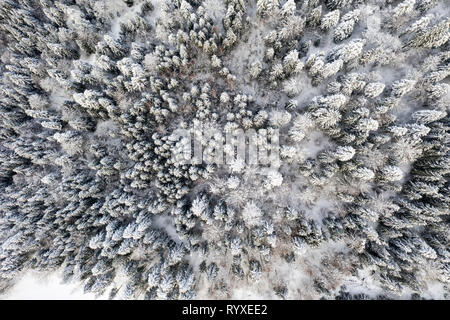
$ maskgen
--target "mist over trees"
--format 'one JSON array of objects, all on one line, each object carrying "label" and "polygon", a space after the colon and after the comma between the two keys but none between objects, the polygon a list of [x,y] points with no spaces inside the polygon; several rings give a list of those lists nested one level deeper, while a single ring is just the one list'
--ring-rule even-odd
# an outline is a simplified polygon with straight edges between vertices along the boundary
[{"label": "mist over trees", "polygon": [[[1,0],[0,13],[0,294],[5,294],[30,270],[62,273],[62,281],[80,284],[85,291],[115,299],[207,299],[253,298],[282,299],[412,299],[449,298],[450,272],[450,159],[449,155],[450,57],[450,9],[446,0],[122,0]],[[214,132],[232,133],[238,130],[255,130],[258,152],[280,153],[276,167],[252,165],[235,155],[235,148],[222,148],[234,160],[219,165],[205,162],[187,163],[173,157],[173,150],[182,150],[187,142],[173,134],[179,129],[189,130],[203,148],[203,157],[211,159],[224,143]],[[279,151],[265,137],[274,139],[279,131]]]}]

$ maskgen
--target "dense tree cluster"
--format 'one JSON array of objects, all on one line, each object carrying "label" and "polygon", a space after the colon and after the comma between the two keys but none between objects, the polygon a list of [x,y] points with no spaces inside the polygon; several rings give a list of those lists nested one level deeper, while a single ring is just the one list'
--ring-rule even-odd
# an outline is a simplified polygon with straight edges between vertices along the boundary
[{"label": "dense tree cluster", "polygon": [[[112,0],[1,0],[0,9],[0,293],[5,293],[29,270],[61,272],[64,280],[82,284],[85,291],[120,299],[176,299],[252,297],[276,298],[375,299],[448,297],[450,281],[450,156],[449,108],[450,104],[450,12],[445,0],[248,0]],[[233,161],[217,164],[207,161],[223,148],[223,140],[215,132],[227,133],[255,129],[258,152],[280,153],[275,167],[252,165],[235,155],[234,147],[224,150]],[[187,130],[203,150],[203,161],[185,162],[173,156],[173,150],[183,150],[187,143],[174,133],[181,128]],[[279,139],[279,151],[265,139]]]}]

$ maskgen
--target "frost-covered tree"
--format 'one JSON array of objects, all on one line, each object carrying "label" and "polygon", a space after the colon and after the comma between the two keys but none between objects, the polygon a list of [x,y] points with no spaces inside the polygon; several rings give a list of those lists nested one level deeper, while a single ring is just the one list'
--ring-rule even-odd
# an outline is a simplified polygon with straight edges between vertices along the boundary
[{"label": "frost-covered tree", "polygon": [[235,289],[257,292],[264,297],[288,299],[447,298],[448,294],[449,148],[449,9],[443,0],[362,1],[344,0],[307,1],[249,0],[112,1],[70,0],[40,1],[8,0],[0,1],[0,294],[6,293],[30,271],[62,272],[62,278],[103,299],[225,299],[233,296]]}]

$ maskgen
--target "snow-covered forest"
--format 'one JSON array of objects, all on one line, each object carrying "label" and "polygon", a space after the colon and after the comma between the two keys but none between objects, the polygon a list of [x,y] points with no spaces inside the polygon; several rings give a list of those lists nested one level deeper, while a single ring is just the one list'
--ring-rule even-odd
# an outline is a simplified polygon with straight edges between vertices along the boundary
[{"label": "snow-covered forest", "polygon": [[[8,295],[31,271],[60,275],[60,281],[82,289],[88,295],[117,299],[450,299],[450,159],[449,155],[450,57],[450,4],[445,0],[0,0],[0,295]],[[234,146],[223,149],[232,160],[217,164],[206,161],[186,163],[172,155],[190,144],[173,133],[180,129],[187,130],[201,146],[204,159],[223,147],[224,140],[214,133],[233,134],[239,130],[256,131],[256,150],[280,155],[274,166],[253,164],[237,156]],[[278,145],[267,143],[277,134]]]}]

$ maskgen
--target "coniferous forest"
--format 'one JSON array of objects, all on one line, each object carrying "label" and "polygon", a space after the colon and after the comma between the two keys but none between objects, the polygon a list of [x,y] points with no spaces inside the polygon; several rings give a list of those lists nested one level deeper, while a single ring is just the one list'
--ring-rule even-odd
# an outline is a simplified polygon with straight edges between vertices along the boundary
[{"label": "coniferous forest", "polygon": [[[449,299],[450,289],[450,130],[450,5],[444,0],[0,0],[0,295],[6,296],[28,272],[57,273],[61,282],[79,285],[85,292],[112,299]],[[236,139],[224,147],[224,138],[239,132],[254,132],[255,149],[240,157]],[[201,149],[202,161],[186,161],[177,156],[193,144]],[[271,166],[248,161],[254,152],[270,154]],[[230,161],[210,161],[222,149]],[[176,135],[182,128],[194,141]]]}]

